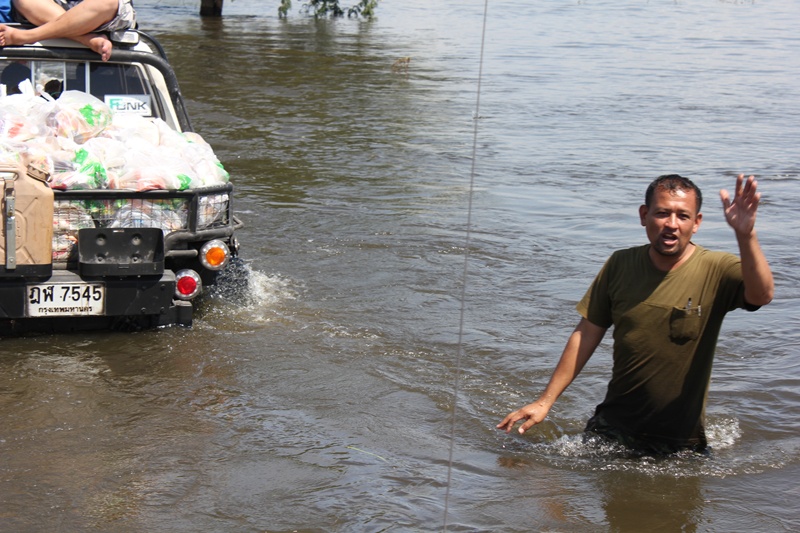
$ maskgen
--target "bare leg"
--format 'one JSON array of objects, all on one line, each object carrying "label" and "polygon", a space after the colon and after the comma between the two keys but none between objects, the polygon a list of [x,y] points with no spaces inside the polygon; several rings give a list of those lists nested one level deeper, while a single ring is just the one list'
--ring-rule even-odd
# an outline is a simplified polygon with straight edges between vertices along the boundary
[{"label": "bare leg", "polygon": [[35,26],[40,26],[63,15],[65,11],[61,6],[51,0],[13,0],[13,4],[16,10]]},{"label": "bare leg", "polygon": [[113,19],[118,9],[118,0],[85,0],[66,12],[50,0],[18,0],[15,4],[17,10],[38,27],[27,30],[13,28],[0,24],[0,46],[27,44],[54,38],[70,38],[87,46],[100,55],[103,61],[109,60],[113,45],[105,36],[91,32],[103,24]]}]

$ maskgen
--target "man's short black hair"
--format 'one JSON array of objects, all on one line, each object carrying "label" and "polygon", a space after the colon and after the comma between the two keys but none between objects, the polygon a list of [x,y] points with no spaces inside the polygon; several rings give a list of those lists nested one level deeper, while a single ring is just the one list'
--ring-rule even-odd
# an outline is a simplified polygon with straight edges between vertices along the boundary
[{"label": "man's short black hair", "polygon": [[670,192],[679,190],[687,192],[694,191],[696,195],[697,203],[697,212],[700,212],[702,204],[702,194],[699,188],[689,179],[676,174],[663,175],[655,179],[647,188],[645,196],[645,206],[650,207],[654,194],[657,189],[665,190]]}]

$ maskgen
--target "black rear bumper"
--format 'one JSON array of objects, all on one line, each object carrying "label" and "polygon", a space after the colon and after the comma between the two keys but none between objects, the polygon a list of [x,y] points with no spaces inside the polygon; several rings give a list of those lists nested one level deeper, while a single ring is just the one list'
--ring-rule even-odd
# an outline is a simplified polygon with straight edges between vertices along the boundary
[{"label": "black rear bumper", "polygon": [[[143,329],[161,326],[174,325],[191,326],[193,308],[191,303],[174,299],[176,279],[172,270],[165,270],[162,275],[111,278],[107,277],[82,277],[74,271],[56,270],[48,280],[37,282],[7,279],[0,281],[0,334],[14,334],[38,331],[49,332],[101,329]],[[105,298],[102,315],[92,316],[71,315],[35,317],[28,316],[28,300],[40,283],[103,283]]]}]

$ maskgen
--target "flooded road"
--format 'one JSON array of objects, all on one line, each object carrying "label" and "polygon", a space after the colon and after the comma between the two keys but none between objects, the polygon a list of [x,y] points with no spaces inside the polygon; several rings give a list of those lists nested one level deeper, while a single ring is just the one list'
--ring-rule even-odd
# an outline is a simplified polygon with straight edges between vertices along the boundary
[{"label": "flooded road", "polygon": [[[195,129],[211,143],[235,181],[238,213],[247,226],[239,237],[250,278],[248,295],[221,295],[207,302],[193,326],[130,334],[101,333],[0,340],[0,531],[150,531],[291,532],[468,531],[791,531],[800,529],[797,413],[800,406],[800,274],[796,230],[800,209],[800,85],[799,13],[794,2],[548,2],[522,6],[502,1],[489,6],[479,114],[468,275],[463,279],[483,1],[443,7],[415,0],[380,5],[376,22],[312,20],[294,11],[287,21],[277,20],[277,7],[250,0],[228,0],[221,20],[200,20],[194,1],[137,0],[140,26],[160,39],[176,69]],[[764,199],[758,224],[760,239],[776,276],[776,300],[755,314],[729,314],[721,336],[707,405],[711,456],[637,460],[583,443],[579,434],[604,393],[611,367],[608,339],[541,426],[524,437],[501,434],[493,428],[506,413],[539,395],[578,317],[574,306],[611,250],[646,242],[636,213],[650,179],[672,171],[694,178],[706,195],[705,219],[695,241],[710,248],[737,251],[715,195],[741,172],[757,174]],[[458,369],[460,297],[466,282],[463,352]],[[408,69],[391,68],[409,56]]]}]

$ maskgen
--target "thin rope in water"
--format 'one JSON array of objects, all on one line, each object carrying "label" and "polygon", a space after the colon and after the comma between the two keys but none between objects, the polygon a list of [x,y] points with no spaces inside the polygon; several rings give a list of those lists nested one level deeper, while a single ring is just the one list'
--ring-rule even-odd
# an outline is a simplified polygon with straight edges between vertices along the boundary
[{"label": "thin rope in water", "polygon": [[473,197],[474,188],[479,118],[480,118],[480,102],[487,15],[488,11],[488,0],[485,0],[482,26],[475,109],[473,119],[474,120],[472,155],[468,194],[467,216],[464,259],[462,279],[459,325],[453,392],[453,400],[450,433],[450,440],[444,510],[443,532],[447,532],[449,509],[455,441],[457,407],[461,372],[461,363],[463,352],[463,346],[465,315],[466,292],[471,240]]}]

